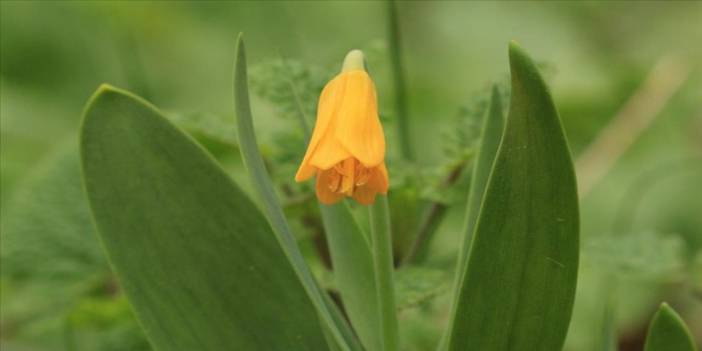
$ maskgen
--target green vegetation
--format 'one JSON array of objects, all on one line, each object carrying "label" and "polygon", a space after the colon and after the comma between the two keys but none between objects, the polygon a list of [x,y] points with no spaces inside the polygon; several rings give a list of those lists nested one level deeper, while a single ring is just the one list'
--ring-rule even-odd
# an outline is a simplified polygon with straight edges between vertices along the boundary
[{"label": "green vegetation", "polygon": [[[453,350],[693,350],[702,343],[702,187],[702,87],[701,2],[205,2],[62,2],[4,1],[0,3],[0,205],[0,347],[4,350],[308,350]],[[295,184],[293,177],[304,152],[322,86],[335,75],[344,54],[354,48],[362,49],[378,91],[379,107],[388,145],[389,195],[370,210],[353,202],[321,207],[315,198],[313,182]],[[235,47],[238,32],[246,32],[247,53]],[[395,259],[396,271],[388,272],[389,258]]]}]

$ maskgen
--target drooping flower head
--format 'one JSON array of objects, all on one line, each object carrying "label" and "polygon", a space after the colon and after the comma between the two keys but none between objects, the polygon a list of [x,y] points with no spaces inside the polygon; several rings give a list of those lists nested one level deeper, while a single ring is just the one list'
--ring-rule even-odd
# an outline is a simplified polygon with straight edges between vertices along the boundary
[{"label": "drooping flower head", "polygon": [[316,175],[316,193],[319,201],[325,204],[334,204],[345,196],[352,197],[361,204],[369,205],[374,202],[377,193],[386,194],[389,184],[387,170],[384,163],[385,151],[385,143],[383,131],[377,111],[377,98],[374,84],[364,67],[364,58],[361,51],[353,50],[346,56],[341,73],[331,80],[324,88],[319,99],[316,124],[305,155],[294,179],[299,182],[306,180]]}]

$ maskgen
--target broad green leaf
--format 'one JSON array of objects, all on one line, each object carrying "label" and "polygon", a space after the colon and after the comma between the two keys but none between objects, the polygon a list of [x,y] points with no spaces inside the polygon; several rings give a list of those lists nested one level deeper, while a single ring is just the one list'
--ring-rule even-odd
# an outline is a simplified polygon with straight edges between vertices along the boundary
[{"label": "broad green leaf", "polygon": [[449,343],[450,350],[479,350],[483,351],[524,350],[561,351],[568,327],[574,298],[578,265],[578,206],[574,172],[566,139],[550,94],[534,63],[516,44],[511,43],[509,51],[512,80],[512,97],[504,134],[488,182],[464,273],[460,283]]},{"label": "broad green leaf", "polygon": [[203,149],[168,121],[150,104],[124,91],[103,85],[87,105],[82,128],[81,147],[84,184],[97,228],[111,263],[149,339],[157,350],[324,350],[326,345],[315,310],[265,219],[252,203]]},{"label": "broad green leaf", "polygon": [[689,331],[685,323],[675,311],[667,304],[663,303],[653,318],[649,327],[648,333],[645,344],[644,351],[695,351],[696,349]]},{"label": "broad green leaf", "polygon": [[335,342],[334,346],[344,350],[355,346],[353,333],[340,316],[334,315],[340,313],[330,304],[326,303],[324,294],[312,275],[297,245],[296,240],[291,231],[273,187],[258,147],[254,130],[249,98],[245,47],[241,33],[237,40],[236,55],[233,80],[235,112],[237,124],[237,133],[241,154],[255,190],[262,202],[266,216],[284,253],[288,258],[306,293],[316,309],[325,329],[325,333]]}]

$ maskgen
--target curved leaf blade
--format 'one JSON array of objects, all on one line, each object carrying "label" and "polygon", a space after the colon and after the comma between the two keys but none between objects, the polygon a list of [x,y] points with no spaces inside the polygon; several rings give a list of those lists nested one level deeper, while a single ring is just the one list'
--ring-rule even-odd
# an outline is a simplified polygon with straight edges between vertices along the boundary
[{"label": "curved leaf blade", "polygon": [[246,52],[242,33],[237,37],[233,81],[233,92],[235,112],[237,127],[237,135],[243,160],[254,188],[263,203],[266,216],[285,254],[291,263],[306,292],[316,309],[332,345],[342,350],[359,349],[353,333],[334,304],[327,303],[328,298],[321,289],[310,271],[291,231],[268,174],[257,144],[249,98]]},{"label": "curved leaf blade", "polygon": [[490,106],[484,119],[481,134],[481,139],[475,166],[473,169],[466,212],[466,219],[462,248],[459,254],[459,272],[461,272],[465,266],[465,261],[467,260],[471,241],[489,177],[502,136],[504,128],[504,119],[502,111],[502,103],[499,92],[496,86],[493,86],[490,102]]},{"label": "curved leaf blade", "polygon": [[157,350],[326,350],[326,344],[314,309],[264,218],[252,203],[203,149],[168,121],[150,104],[124,91],[103,85],[87,105],[82,127],[81,148],[84,184],[97,228],[112,265],[149,339]]},{"label": "curved leaf blade", "polygon": [[696,349],[690,333],[685,323],[679,315],[667,304],[663,303],[653,318],[651,322],[645,344],[644,351],[695,351]]},{"label": "curved leaf blade", "polygon": [[373,204],[369,206],[369,216],[375,276],[376,288],[380,313],[380,321],[382,337],[382,346],[384,351],[397,351],[399,346],[398,323],[396,309],[394,281],[394,268],[392,248],[392,236],[387,196],[379,196]]},{"label": "curved leaf blade", "polygon": [[512,80],[512,99],[504,133],[488,183],[458,297],[449,344],[450,350],[475,350],[488,351],[527,350],[554,351],[561,350],[567,331],[573,304],[577,276],[579,219],[575,177],[567,142],[556,110],[549,92],[534,63],[514,42],[509,51]]}]

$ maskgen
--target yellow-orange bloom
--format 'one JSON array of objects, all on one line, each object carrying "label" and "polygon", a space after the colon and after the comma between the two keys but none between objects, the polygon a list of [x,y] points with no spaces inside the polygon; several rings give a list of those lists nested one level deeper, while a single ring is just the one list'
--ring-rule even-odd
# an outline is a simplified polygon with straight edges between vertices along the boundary
[{"label": "yellow-orange bloom", "polygon": [[318,106],[316,124],[307,151],[295,177],[298,182],[306,180],[316,175],[316,191],[319,201],[325,204],[332,204],[347,196],[352,197],[361,204],[372,204],[377,193],[386,194],[389,184],[387,170],[384,163],[385,145],[383,130],[378,116],[376,91],[373,82],[363,67],[363,54],[355,49],[347,55],[342,72],[329,82],[322,91]]}]

